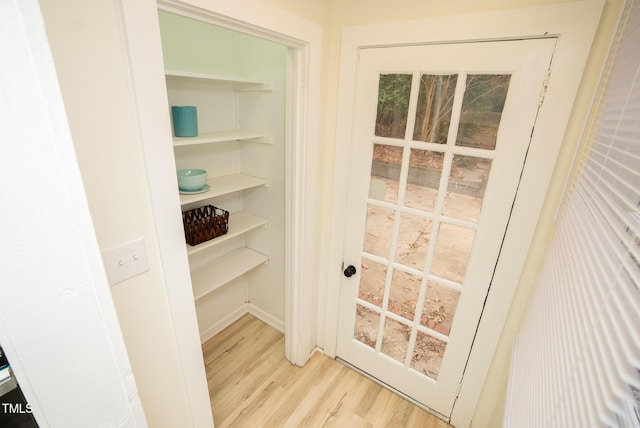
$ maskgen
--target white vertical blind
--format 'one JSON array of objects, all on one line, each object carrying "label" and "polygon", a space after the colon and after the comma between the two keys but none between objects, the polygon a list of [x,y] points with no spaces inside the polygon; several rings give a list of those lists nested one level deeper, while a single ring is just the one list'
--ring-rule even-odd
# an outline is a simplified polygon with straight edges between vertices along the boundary
[{"label": "white vertical blind", "polygon": [[537,288],[514,346],[508,396],[504,422],[506,427],[640,427],[640,120],[640,8],[637,0],[629,0],[626,6],[608,67],[608,73],[596,120],[583,143],[584,148],[578,160],[576,177],[567,195]]}]

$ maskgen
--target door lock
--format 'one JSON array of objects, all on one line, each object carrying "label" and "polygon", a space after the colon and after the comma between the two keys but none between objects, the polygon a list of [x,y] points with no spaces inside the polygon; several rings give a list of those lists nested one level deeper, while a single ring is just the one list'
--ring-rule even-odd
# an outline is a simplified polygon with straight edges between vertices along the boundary
[{"label": "door lock", "polygon": [[355,267],[353,265],[349,265],[343,272],[346,277],[350,277],[354,275],[357,271]]}]

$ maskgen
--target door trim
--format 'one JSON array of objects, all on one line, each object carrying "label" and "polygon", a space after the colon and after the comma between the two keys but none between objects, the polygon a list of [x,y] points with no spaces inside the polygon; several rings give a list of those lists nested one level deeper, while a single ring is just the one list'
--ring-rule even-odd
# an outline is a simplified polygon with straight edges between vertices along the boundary
[{"label": "door trim", "polygon": [[[450,420],[454,426],[464,427],[470,424],[508,314],[544,202],[589,52],[602,12],[604,1],[591,0],[550,6],[435,18],[427,20],[343,28],[336,138],[339,145],[351,144],[353,113],[359,52],[366,48],[441,43],[452,43],[529,38],[554,37],[558,39],[545,99],[539,113],[515,203],[503,244],[503,248],[476,335],[476,344],[472,348],[460,389]],[[327,355],[336,356],[338,320],[338,305],[344,231],[346,227],[346,190],[342,184],[347,181],[350,156],[344,156],[344,151],[336,151],[334,181],[332,228],[329,252],[329,267],[326,294],[324,350]]]},{"label": "door trim", "polygon": [[164,69],[157,11],[159,6],[176,11],[185,16],[196,16],[220,26],[276,42],[289,48],[290,64],[291,109],[287,110],[286,208],[288,229],[285,233],[285,279],[285,352],[288,359],[298,366],[306,363],[315,347],[317,278],[314,228],[318,199],[308,196],[316,194],[317,183],[318,121],[320,90],[321,27],[262,1],[256,0],[250,6],[236,2],[219,2],[215,4],[204,0],[163,0],[157,1],[120,2],[126,34],[132,86],[147,172],[149,189],[158,238],[158,247],[166,281],[168,304],[182,367],[185,394],[193,416],[193,426],[213,426],[192,289],[183,285],[190,284],[190,276],[179,212],[178,194],[165,191],[176,186],[174,178],[165,171],[175,169],[164,78]]}]

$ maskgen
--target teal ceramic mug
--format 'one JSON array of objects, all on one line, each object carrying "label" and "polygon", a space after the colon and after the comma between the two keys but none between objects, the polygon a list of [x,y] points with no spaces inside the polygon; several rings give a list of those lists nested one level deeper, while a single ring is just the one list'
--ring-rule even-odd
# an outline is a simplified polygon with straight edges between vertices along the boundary
[{"label": "teal ceramic mug", "polygon": [[194,106],[171,106],[174,134],[177,137],[195,137],[198,135],[197,112],[197,108]]}]

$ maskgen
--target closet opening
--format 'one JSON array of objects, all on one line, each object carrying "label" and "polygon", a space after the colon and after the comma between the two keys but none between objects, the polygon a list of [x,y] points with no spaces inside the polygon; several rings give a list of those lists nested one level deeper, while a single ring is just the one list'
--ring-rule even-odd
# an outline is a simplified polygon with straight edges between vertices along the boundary
[{"label": "closet opening", "polygon": [[292,181],[296,173],[293,138],[295,132],[294,87],[298,49],[268,38],[220,25],[214,17],[180,13],[169,8],[160,8],[159,18],[169,110],[175,106],[194,106],[197,113],[197,136],[177,137],[175,117],[172,121],[175,170],[201,169],[207,171],[207,184],[203,189],[179,191],[182,213],[208,206],[216,207],[215,213],[229,213],[227,233],[195,245],[186,244],[200,337],[202,344],[245,314],[250,313],[286,335],[285,355],[292,361],[287,302],[291,302],[292,272],[293,268],[292,253],[296,232],[293,228],[296,204],[295,191]]}]

